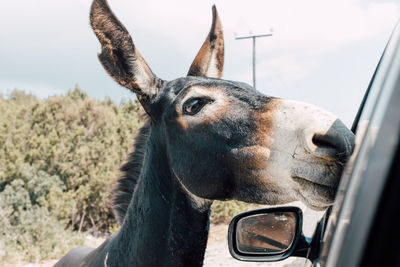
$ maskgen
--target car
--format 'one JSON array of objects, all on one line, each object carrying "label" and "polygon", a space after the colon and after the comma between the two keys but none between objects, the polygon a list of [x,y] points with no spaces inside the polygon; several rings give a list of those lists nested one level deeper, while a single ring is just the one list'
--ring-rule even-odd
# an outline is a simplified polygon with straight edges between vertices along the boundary
[{"label": "car", "polygon": [[334,205],[328,209],[317,225],[312,238],[305,237],[302,231],[302,210],[296,207],[278,207],[248,211],[235,216],[230,223],[228,234],[228,242],[231,255],[238,260],[247,261],[278,261],[293,256],[307,258],[307,264],[314,266],[338,266],[342,267],[367,266],[400,266],[400,227],[397,215],[400,210],[400,23],[398,23],[382,55],[353,123],[352,130],[356,135],[356,148],[342,175]]}]

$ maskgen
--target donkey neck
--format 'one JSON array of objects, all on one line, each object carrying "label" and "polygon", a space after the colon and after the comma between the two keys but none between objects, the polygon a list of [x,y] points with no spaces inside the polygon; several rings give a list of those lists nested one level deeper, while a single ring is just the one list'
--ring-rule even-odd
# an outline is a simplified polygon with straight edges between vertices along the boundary
[{"label": "donkey neck", "polygon": [[201,209],[194,207],[191,198],[178,182],[169,166],[165,146],[159,144],[160,138],[156,138],[154,133],[150,135],[143,170],[127,212],[122,228],[110,245],[109,255],[107,261],[108,266],[202,266],[207,241],[209,220],[210,203]]}]

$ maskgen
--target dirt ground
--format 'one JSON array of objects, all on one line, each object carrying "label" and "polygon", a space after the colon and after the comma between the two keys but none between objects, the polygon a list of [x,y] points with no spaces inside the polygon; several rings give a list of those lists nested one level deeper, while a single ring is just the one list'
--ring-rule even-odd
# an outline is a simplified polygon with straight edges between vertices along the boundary
[{"label": "dirt ground", "polygon": [[[209,238],[206,251],[204,263],[203,267],[254,267],[258,266],[269,267],[300,267],[305,265],[305,259],[292,257],[283,261],[271,263],[249,262],[242,262],[232,258],[229,252],[227,241],[227,233],[228,225],[224,224],[211,224],[210,229]],[[307,208],[302,204],[297,202],[290,205],[292,205],[301,207],[303,211],[303,231],[306,236],[312,236],[312,234],[318,221],[323,214],[323,212],[316,212]],[[13,265],[13,267],[49,267],[54,265],[58,260],[49,260],[38,263],[29,263],[23,262]],[[85,241],[85,245],[91,247],[98,247],[104,240],[104,238],[96,238],[88,235]]]}]

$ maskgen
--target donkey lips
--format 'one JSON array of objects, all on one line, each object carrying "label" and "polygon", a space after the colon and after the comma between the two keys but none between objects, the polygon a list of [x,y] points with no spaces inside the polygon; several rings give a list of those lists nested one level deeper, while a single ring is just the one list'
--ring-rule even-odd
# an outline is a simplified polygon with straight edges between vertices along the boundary
[{"label": "donkey lips", "polygon": [[297,167],[292,170],[292,177],[295,181],[300,182],[306,182],[317,185],[323,186],[329,188],[337,188],[340,180],[341,174],[343,170],[343,165],[338,163],[333,163],[326,165],[322,165],[319,163],[312,163],[307,166]]},{"label": "donkey lips", "polygon": [[317,211],[321,211],[325,209],[333,204],[333,201],[328,203],[324,204],[319,203],[317,206],[315,203],[311,203],[311,202],[308,198],[304,196],[299,192],[298,196],[304,204],[313,210]]},{"label": "donkey lips", "polygon": [[314,210],[323,210],[328,206],[332,205],[337,191],[337,187],[328,186],[323,184],[313,182],[304,178],[295,176],[291,178],[299,184],[301,188],[297,190],[298,195],[305,204]]},{"label": "donkey lips", "polygon": [[293,180],[301,185],[318,185],[327,189],[333,190],[331,189],[336,189],[336,186],[334,186],[326,184],[320,182],[314,181],[308,178],[303,177],[295,175],[291,177]]}]

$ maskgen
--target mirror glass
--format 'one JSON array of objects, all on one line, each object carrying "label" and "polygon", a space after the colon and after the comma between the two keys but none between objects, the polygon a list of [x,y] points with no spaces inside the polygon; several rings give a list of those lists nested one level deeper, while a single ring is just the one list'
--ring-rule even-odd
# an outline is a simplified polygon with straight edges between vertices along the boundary
[{"label": "mirror glass", "polygon": [[297,220],[297,216],[295,212],[272,212],[261,214],[251,215],[243,218],[238,221],[236,229],[236,240],[237,248],[240,252],[248,254],[271,254],[280,253],[288,249],[291,245],[295,236]]}]

